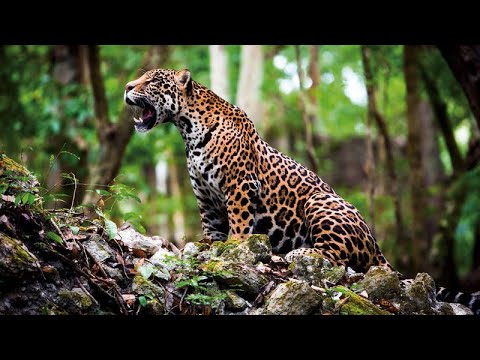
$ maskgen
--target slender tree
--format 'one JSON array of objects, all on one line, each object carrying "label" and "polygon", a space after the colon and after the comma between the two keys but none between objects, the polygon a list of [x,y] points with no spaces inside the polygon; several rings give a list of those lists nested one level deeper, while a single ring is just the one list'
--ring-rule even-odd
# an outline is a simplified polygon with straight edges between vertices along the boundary
[{"label": "slender tree", "polygon": [[263,111],[261,102],[260,101],[260,92],[263,79],[263,67],[264,59],[262,47],[261,45],[242,45],[241,52],[241,64],[237,90],[236,105],[245,111],[251,120],[260,128],[262,127],[262,115]]},{"label": "slender tree", "polygon": [[[134,131],[130,111],[126,109],[121,113],[117,122],[112,122],[109,116],[108,109],[108,104],[105,91],[103,77],[100,66],[101,61],[100,56],[100,48],[96,45],[88,45],[88,58],[90,81],[93,93],[94,103],[96,132],[99,143],[99,154],[95,163],[90,172],[90,177],[89,182],[91,189],[110,184],[114,179],[117,176],[126,147]],[[147,53],[142,64],[141,68],[151,68],[158,67],[165,63],[169,55],[169,47],[165,45],[159,46],[152,46]],[[83,199],[83,203],[88,204],[93,203],[96,199],[96,195],[92,192],[87,192]]]},{"label": "slender tree", "polygon": [[305,142],[307,158],[309,163],[309,166],[312,171],[316,173],[318,169],[318,164],[317,160],[315,156],[314,148],[313,125],[312,120],[314,119],[310,115],[311,110],[305,92],[301,59],[300,45],[295,45],[295,50],[297,66],[297,73],[299,80],[299,84],[300,106],[302,111],[305,130]]},{"label": "slender tree", "polygon": [[407,149],[407,154],[410,170],[410,191],[412,241],[412,267],[414,272],[418,272],[423,265],[426,254],[426,245],[428,241],[425,237],[424,227],[426,216],[425,210],[427,205],[424,168],[422,155],[423,141],[421,130],[420,116],[419,112],[421,100],[420,95],[420,76],[418,66],[418,56],[419,50],[417,46],[407,44],[404,48],[403,63],[406,88],[407,122],[408,126]]},{"label": "slender tree", "polygon": [[227,54],[225,49],[225,45],[209,45],[210,63],[210,76],[211,90],[221,97],[230,102],[229,90],[228,63],[228,59]]}]

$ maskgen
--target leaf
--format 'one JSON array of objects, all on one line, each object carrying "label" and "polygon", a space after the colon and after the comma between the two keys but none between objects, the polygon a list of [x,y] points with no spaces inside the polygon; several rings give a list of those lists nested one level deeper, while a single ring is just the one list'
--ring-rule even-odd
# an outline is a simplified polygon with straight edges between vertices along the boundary
[{"label": "leaf", "polygon": [[143,277],[146,279],[147,279],[151,276],[154,271],[154,266],[150,264],[146,264],[141,266],[140,266],[138,270],[142,276]]},{"label": "leaf", "polygon": [[145,307],[147,305],[147,301],[145,296],[139,296],[138,301],[139,299],[139,304],[143,307]]},{"label": "leaf", "polygon": [[7,184],[1,184],[0,187],[0,194],[2,194],[7,190],[8,186]]},{"label": "leaf", "polygon": [[191,286],[192,284],[192,283],[191,279],[186,279],[188,280],[183,280],[178,282],[175,284],[177,288],[181,288],[187,286]]},{"label": "leaf", "polygon": [[72,232],[73,235],[77,235],[79,233],[80,229],[79,227],[75,226],[70,226],[70,228]]},{"label": "leaf", "polygon": [[22,196],[21,203],[26,204],[28,203],[30,193],[26,192],[25,193],[21,193],[23,194]]},{"label": "leaf", "polygon": [[105,229],[107,233],[109,241],[110,240],[112,240],[117,234],[117,228],[116,224],[112,221],[108,219],[104,218],[105,225]]},{"label": "leaf", "polygon": [[30,205],[30,206],[34,203],[35,199],[36,199],[34,194],[29,193],[28,196],[28,205]]},{"label": "leaf", "polygon": [[105,218],[105,216],[103,212],[99,208],[95,207],[95,211],[101,218]]},{"label": "leaf", "polygon": [[57,234],[51,231],[49,231],[48,233],[47,231],[47,236],[51,239],[57,242],[58,243],[63,244],[63,241],[61,237]]},{"label": "leaf", "polygon": [[50,154],[49,165],[51,168],[53,164],[55,159],[54,155],[52,154],[51,156]]},{"label": "leaf", "polygon": [[96,189],[95,192],[100,195],[103,196],[110,196],[110,192],[107,191],[102,189]]},{"label": "leaf", "polygon": [[19,193],[15,198],[15,206],[18,206],[22,198],[23,194],[24,193]]}]

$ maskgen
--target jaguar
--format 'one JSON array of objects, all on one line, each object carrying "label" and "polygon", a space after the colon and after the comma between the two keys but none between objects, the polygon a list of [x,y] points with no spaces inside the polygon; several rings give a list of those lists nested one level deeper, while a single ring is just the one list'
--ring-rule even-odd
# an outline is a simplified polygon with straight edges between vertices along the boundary
[{"label": "jaguar", "polygon": [[[274,253],[287,254],[287,258],[299,253],[318,253],[335,265],[348,266],[357,271],[365,272],[372,266],[384,266],[395,271],[380,249],[366,221],[354,206],[340,196],[316,174],[271,146],[259,135],[253,123],[242,109],[228,102],[203,85],[193,80],[189,70],[154,69],[144,73],[141,77],[126,84],[124,99],[127,104],[141,108],[141,116],[133,118],[137,132],[147,132],[159,124],[172,123],[177,127],[184,141],[188,168],[193,191],[197,200],[205,241],[223,241],[230,237],[242,240],[254,233],[269,235]],[[472,298],[466,298],[464,302],[473,302]]]}]

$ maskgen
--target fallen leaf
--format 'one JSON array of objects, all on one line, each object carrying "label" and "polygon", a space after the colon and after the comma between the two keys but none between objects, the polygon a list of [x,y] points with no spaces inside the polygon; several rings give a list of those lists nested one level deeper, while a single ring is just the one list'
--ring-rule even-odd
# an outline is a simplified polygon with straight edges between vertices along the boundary
[{"label": "fallen leaf", "polygon": [[148,257],[147,256],[146,252],[140,249],[133,248],[132,251],[132,253],[138,257],[144,258]]},{"label": "fallen leaf", "polygon": [[117,262],[123,265],[124,266],[125,266],[125,262],[123,258],[120,254],[121,253],[116,252],[116,258]]},{"label": "fallen leaf", "polygon": [[57,273],[57,269],[53,266],[49,265],[45,265],[41,267],[41,271],[46,274],[53,274]]},{"label": "fallen leaf", "polygon": [[11,195],[2,195],[2,199],[7,202],[10,202],[14,203],[15,201],[15,197]]}]

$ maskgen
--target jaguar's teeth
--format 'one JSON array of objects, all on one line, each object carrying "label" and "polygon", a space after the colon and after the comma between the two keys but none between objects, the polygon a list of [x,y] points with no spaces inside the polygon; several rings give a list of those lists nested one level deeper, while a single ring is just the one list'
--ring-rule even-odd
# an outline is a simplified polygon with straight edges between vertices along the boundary
[{"label": "jaguar's teeth", "polygon": [[138,119],[134,117],[135,118],[133,118],[136,123],[139,124],[137,123],[142,123],[142,120],[140,119]]}]

